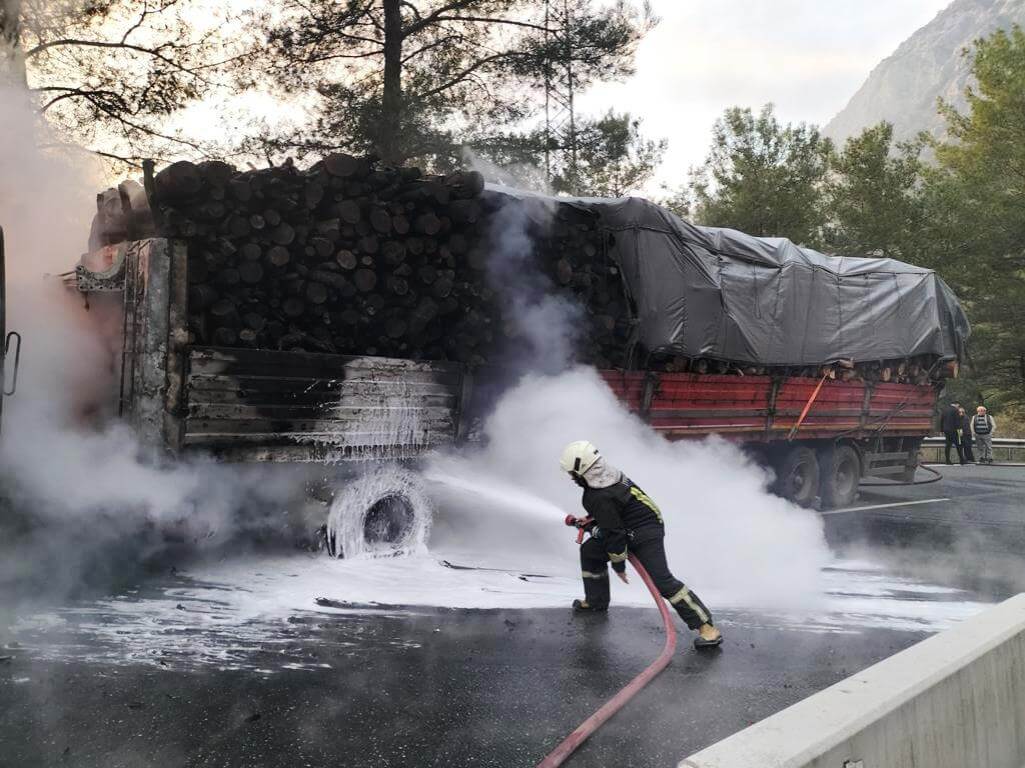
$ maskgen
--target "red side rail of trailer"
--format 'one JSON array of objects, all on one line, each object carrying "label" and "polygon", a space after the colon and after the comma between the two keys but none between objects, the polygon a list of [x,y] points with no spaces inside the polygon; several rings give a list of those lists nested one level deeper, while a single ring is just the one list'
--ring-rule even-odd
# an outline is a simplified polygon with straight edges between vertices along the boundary
[{"label": "red side rail of trailer", "polygon": [[[820,384],[817,379],[800,377],[738,376],[606,371],[601,375],[619,399],[658,431],[670,439],[701,437],[714,433],[744,441],[766,442],[787,439]],[[803,439],[898,437],[923,437],[931,431],[936,392],[933,387],[881,382],[873,383],[826,380],[793,437]]]}]

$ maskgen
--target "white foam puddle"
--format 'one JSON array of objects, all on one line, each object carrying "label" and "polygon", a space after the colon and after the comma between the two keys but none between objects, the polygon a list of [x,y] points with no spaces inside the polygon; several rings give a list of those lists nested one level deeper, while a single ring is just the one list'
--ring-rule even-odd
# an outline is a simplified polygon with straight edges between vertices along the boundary
[{"label": "white foam puddle", "polygon": [[[326,651],[356,656],[384,648],[414,650],[420,645],[409,633],[408,616],[435,615],[443,628],[445,614],[433,614],[427,607],[478,609],[565,608],[581,591],[573,561],[554,572],[479,570],[447,567],[441,563],[490,567],[455,551],[398,558],[337,560],[325,556],[299,555],[243,559],[196,567],[170,584],[130,591],[120,596],[21,619],[14,629],[21,645],[38,657],[120,665],[147,664],[175,670],[204,668],[243,669],[265,673],[282,670],[323,670],[331,667],[320,655]],[[727,626],[765,627],[804,632],[850,634],[879,629],[931,632],[942,630],[987,608],[961,591],[888,575],[873,564],[837,562],[823,573],[824,596],[814,611],[767,611],[730,602],[729,595],[699,589]],[[613,587],[616,605],[650,606],[650,597],[639,582],[626,587],[616,582]]]}]

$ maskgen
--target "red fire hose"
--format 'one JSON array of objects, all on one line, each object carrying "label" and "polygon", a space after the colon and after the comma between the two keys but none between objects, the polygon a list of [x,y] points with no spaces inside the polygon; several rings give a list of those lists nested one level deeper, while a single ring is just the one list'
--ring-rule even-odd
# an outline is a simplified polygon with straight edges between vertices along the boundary
[{"label": "red fire hose", "polygon": [[649,666],[581,724],[538,764],[536,768],[555,768],[562,765],[581,744],[618,711],[668,665],[675,651],[677,639],[675,627],[667,606],[648,573],[634,555],[630,554],[628,559],[647,587],[655,600],[661,614],[666,634],[665,644],[659,656]]}]

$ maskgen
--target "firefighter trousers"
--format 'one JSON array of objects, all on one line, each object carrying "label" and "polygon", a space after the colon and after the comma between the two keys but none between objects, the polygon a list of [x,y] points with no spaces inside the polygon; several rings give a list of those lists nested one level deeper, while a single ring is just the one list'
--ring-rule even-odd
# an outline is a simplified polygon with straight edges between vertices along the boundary
[{"label": "firefighter trousers", "polygon": [[[648,572],[662,596],[667,599],[690,629],[696,629],[706,623],[712,624],[711,613],[696,594],[691,591],[669,571],[662,534],[645,536],[638,532],[637,541],[630,540],[629,551],[635,555]],[[610,591],[608,567],[608,558],[603,541],[599,538],[591,537],[581,545],[580,552],[585,598],[589,605],[599,607],[608,606],[610,599]]]}]

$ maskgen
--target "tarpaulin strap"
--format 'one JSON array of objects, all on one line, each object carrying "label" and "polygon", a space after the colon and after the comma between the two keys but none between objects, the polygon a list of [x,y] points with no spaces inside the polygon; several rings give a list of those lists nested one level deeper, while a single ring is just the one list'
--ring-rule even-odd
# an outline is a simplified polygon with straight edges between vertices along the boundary
[{"label": "tarpaulin strap", "polygon": [[787,440],[792,441],[805,419],[817,397],[824,383],[828,377],[828,372],[822,376],[822,377],[803,409],[797,421],[788,433]]}]

